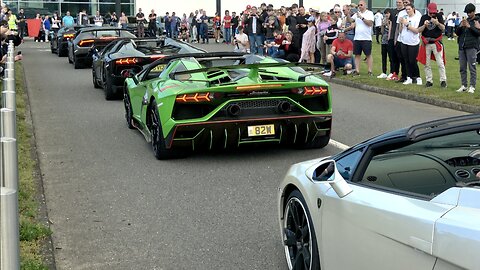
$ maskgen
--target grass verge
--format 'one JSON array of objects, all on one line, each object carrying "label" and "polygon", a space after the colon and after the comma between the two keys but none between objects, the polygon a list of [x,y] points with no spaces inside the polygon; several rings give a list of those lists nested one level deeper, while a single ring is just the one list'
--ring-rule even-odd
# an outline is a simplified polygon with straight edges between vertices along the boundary
[{"label": "grass verge", "polygon": [[[374,36],[372,46],[373,66],[373,77],[367,76],[368,67],[366,63],[362,61],[360,69],[360,76],[354,77],[347,75],[344,76],[340,75],[335,78],[342,80],[349,80],[358,83],[377,87],[387,89],[395,90],[418,95],[426,96],[432,98],[476,106],[480,106],[480,85],[477,84],[477,88],[475,94],[463,93],[458,93],[454,92],[461,86],[460,80],[459,61],[454,59],[458,56],[458,45],[456,41],[444,38],[443,42],[445,50],[446,60],[446,64],[447,88],[440,88],[438,68],[435,61],[431,62],[434,83],[434,87],[425,88],[425,79],[424,66],[418,63],[423,83],[423,85],[405,85],[382,79],[377,79],[376,76],[382,73],[381,56],[381,45],[376,43]],[[389,71],[389,63],[387,60],[387,75]],[[365,57],[362,54],[362,59]]]},{"label": "grass verge", "polygon": [[21,269],[28,270],[46,270],[50,268],[45,264],[42,254],[43,246],[45,241],[51,234],[50,229],[41,222],[39,197],[41,185],[38,179],[37,169],[37,165],[32,126],[30,121],[28,121],[27,97],[25,91],[25,81],[22,63],[18,62],[15,65],[16,102],[17,108],[16,112],[17,120],[17,136],[18,158],[19,180],[19,190],[18,195],[19,201],[20,243],[20,249]]}]

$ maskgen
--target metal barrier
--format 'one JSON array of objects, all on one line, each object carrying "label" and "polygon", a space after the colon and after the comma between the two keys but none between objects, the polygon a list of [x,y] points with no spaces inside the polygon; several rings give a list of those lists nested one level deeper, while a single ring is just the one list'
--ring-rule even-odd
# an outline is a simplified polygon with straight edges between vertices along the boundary
[{"label": "metal barrier", "polygon": [[13,41],[9,41],[6,66],[4,75],[2,97],[2,107],[0,111],[0,203],[0,270],[20,270],[19,230],[18,190],[18,164],[16,132],[16,101],[14,63],[15,59]]}]

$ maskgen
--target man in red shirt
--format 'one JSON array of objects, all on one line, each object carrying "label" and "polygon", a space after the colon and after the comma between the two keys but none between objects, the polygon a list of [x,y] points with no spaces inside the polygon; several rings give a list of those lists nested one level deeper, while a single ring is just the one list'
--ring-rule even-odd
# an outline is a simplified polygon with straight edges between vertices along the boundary
[{"label": "man in red shirt", "polygon": [[324,73],[324,76],[334,77],[336,74],[335,69],[340,67],[344,67],[344,74],[346,74],[352,70],[352,65],[353,43],[348,39],[346,39],[346,34],[341,30],[338,34],[338,38],[333,41],[331,48],[330,53],[327,57],[327,61],[331,64],[330,72]]},{"label": "man in red shirt", "polygon": [[229,44],[231,43],[231,22],[232,18],[229,13],[229,10],[225,10],[225,15],[223,19],[224,35],[223,34],[224,39],[224,43]]}]

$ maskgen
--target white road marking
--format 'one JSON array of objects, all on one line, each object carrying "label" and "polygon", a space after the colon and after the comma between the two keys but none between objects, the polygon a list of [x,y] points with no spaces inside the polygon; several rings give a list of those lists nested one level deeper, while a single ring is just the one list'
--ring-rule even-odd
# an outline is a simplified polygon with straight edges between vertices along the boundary
[{"label": "white road marking", "polygon": [[344,144],[331,139],[330,138],[329,145],[330,145],[334,147],[338,148],[343,151],[351,147],[349,146]]}]

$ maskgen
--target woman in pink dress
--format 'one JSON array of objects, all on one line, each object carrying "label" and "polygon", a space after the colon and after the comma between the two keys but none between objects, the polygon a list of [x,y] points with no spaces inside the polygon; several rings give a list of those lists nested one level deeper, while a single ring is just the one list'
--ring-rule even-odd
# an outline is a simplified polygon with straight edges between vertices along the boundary
[{"label": "woman in pink dress", "polygon": [[310,16],[307,20],[308,24],[308,28],[306,32],[303,34],[303,37],[301,49],[301,55],[299,61],[300,62],[306,61],[308,63],[314,63],[314,54],[316,46],[316,35],[315,18]]}]

